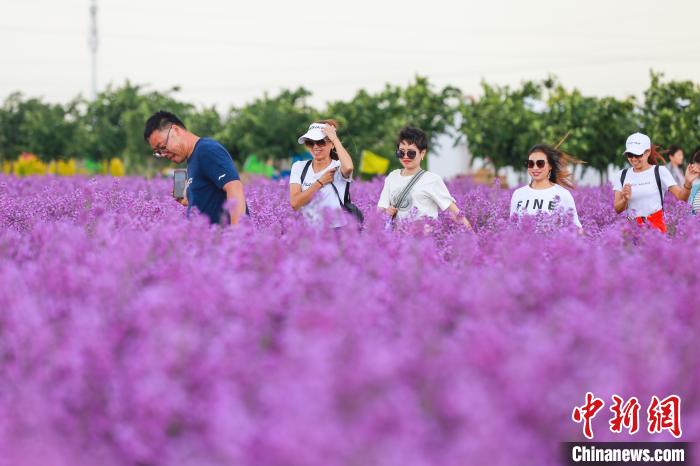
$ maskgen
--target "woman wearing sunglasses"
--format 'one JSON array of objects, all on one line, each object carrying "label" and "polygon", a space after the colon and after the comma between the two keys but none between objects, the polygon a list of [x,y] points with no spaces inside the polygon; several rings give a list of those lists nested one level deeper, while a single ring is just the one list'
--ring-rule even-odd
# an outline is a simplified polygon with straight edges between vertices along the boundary
[{"label": "woman wearing sunglasses", "polygon": [[387,213],[391,218],[404,219],[410,217],[427,217],[436,219],[440,211],[448,210],[453,219],[471,230],[471,225],[460,211],[441,177],[434,173],[422,170],[420,164],[427,154],[428,142],[426,134],[420,129],[412,127],[406,127],[401,130],[398,138],[396,155],[404,168],[392,171],[385,180],[378,204],[378,209]]},{"label": "woman wearing sunglasses", "polygon": [[634,219],[639,225],[648,224],[666,234],[667,230],[663,216],[663,199],[665,194],[668,190],[677,198],[684,201],[688,199],[692,184],[699,177],[691,163],[685,171],[684,182],[682,186],[678,185],[666,167],[658,165],[664,160],[652,144],[648,136],[640,133],[634,133],[628,137],[624,154],[632,168],[623,170],[613,179],[614,199],[614,207],[617,214],[626,211],[628,219]]},{"label": "woman wearing sunglasses", "polygon": [[567,165],[571,163],[580,163],[576,159],[548,145],[541,144],[533,146],[529,151],[526,165],[528,173],[531,178],[530,184],[519,188],[513,192],[511,200],[510,215],[518,214],[535,215],[542,212],[550,214],[557,212],[571,212],[573,222],[580,230],[581,226],[573,197],[569,190],[574,188]]},{"label": "woman wearing sunglasses", "polygon": [[353,163],[351,157],[340,141],[336,133],[338,125],[335,120],[323,120],[311,124],[307,132],[298,139],[299,144],[304,144],[311,154],[313,160],[305,161],[299,161],[293,164],[290,175],[290,202],[293,209],[301,211],[306,219],[313,223],[319,223],[327,213],[330,226],[335,228],[345,226],[348,221],[348,216],[344,214],[339,198],[346,190],[346,184],[352,181]]}]

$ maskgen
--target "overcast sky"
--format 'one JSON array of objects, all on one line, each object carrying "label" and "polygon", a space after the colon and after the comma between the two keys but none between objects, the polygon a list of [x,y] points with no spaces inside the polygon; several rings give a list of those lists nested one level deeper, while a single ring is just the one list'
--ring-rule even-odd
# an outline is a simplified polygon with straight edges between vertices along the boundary
[{"label": "overcast sky", "polygon": [[[98,0],[99,49],[98,54],[98,90],[110,83],[120,85],[127,79],[160,91],[176,85],[181,86],[180,98],[201,105],[215,105],[222,111],[280,89],[304,86],[313,92],[312,105],[351,97],[360,88],[376,91],[386,83],[405,85],[417,74],[428,76],[435,85],[456,85],[467,93],[478,94],[480,80],[501,84],[516,84],[526,79],[542,79],[552,72],[568,87],[579,87],[585,94],[622,96],[639,95],[648,84],[649,69],[663,71],[668,78],[700,81],[700,0],[467,0],[385,1],[381,0],[271,1],[170,0],[157,2],[141,0]],[[90,0],[0,0],[0,98],[16,91],[62,103],[79,94],[91,96],[91,64],[88,44]]]}]

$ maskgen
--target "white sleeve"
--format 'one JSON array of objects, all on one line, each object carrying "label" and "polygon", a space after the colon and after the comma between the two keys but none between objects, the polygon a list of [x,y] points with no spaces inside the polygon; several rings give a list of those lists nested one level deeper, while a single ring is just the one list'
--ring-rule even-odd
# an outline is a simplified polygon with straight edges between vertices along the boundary
[{"label": "white sleeve", "polygon": [[664,166],[659,166],[659,173],[661,181],[662,187],[662,191],[665,192],[669,189],[667,188],[674,186],[678,184],[673,177],[668,169]]},{"label": "white sleeve", "polygon": [[435,174],[436,178],[431,184],[429,194],[432,199],[438,206],[441,211],[446,210],[451,204],[457,202],[451,195],[445,184],[443,179],[439,176]]},{"label": "white sleeve", "polygon": [[518,196],[518,190],[516,189],[513,193],[511,198],[510,207],[510,215],[508,216],[513,216],[516,212],[516,208]]},{"label": "white sleeve", "polygon": [[379,208],[385,209],[390,207],[390,190],[389,186],[390,184],[389,180],[389,176],[387,176],[384,181],[384,183],[377,206]]},{"label": "white sleeve", "polygon": [[572,210],[574,224],[579,228],[582,228],[578,215],[574,199],[572,195],[569,191],[564,188],[561,189],[565,191],[561,194],[562,204],[567,210],[570,209]]},{"label": "white sleeve", "polygon": [[620,171],[615,174],[615,176],[613,180],[613,190],[616,191],[622,191],[622,186],[620,182],[620,176],[621,178],[622,171]]},{"label": "white sleeve", "polygon": [[301,173],[306,162],[304,161],[298,161],[293,164],[291,168],[290,173],[289,184],[297,184],[301,185]]},{"label": "white sleeve", "polygon": [[334,177],[334,181],[341,182],[339,181],[351,182],[353,181],[352,177],[353,173],[351,172],[349,176],[347,178],[342,175],[341,168],[339,165],[338,168],[335,173]]}]

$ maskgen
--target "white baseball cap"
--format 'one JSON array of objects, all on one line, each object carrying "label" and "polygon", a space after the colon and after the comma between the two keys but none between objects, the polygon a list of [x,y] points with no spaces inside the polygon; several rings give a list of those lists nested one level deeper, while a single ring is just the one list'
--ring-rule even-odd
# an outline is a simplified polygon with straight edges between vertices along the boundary
[{"label": "white baseball cap", "polygon": [[631,153],[637,155],[641,155],[647,150],[651,149],[651,143],[650,138],[646,135],[638,132],[631,135],[627,138],[626,145],[626,149],[623,154]]},{"label": "white baseball cap", "polygon": [[326,138],[326,136],[322,129],[328,126],[324,123],[312,123],[309,127],[308,131],[298,139],[298,144],[304,144],[307,139],[318,141],[322,140]]}]

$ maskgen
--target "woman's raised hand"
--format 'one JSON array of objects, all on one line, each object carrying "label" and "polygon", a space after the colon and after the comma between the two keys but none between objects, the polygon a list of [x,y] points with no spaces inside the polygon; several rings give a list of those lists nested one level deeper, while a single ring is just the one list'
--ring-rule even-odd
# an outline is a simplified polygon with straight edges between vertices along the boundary
[{"label": "woman's raised hand", "polygon": [[326,124],[324,128],[322,128],[322,130],[326,137],[335,145],[335,144],[338,140],[337,132],[335,127],[334,126],[330,124]]},{"label": "woman's raised hand", "polygon": [[332,182],[334,178],[337,167],[331,169],[327,171],[319,178],[318,179],[324,186]]}]

